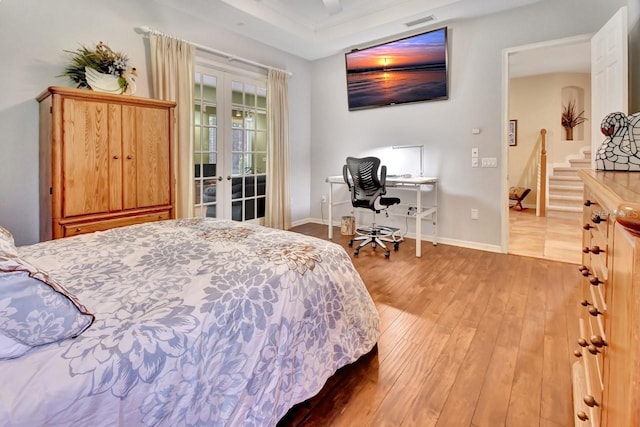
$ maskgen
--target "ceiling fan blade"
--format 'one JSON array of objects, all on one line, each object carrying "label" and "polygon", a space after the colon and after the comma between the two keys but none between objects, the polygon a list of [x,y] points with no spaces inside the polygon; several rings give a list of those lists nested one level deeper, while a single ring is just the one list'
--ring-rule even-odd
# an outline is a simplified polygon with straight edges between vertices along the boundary
[{"label": "ceiling fan blade", "polygon": [[328,10],[331,15],[334,15],[338,13],[342,10],[342,8],[340,4],[340,0],[322,0],[326,9]]}]

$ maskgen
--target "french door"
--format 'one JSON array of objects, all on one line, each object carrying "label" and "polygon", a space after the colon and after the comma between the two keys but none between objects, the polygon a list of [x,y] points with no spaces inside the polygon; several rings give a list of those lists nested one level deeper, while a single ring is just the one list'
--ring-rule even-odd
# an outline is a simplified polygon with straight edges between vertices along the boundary
[{"label": "french door", "polygon": [[267,151],[267,124],[266,79],[242,76],[204,66],[197,66],[195,75],[194,142],[194,155],[195,215],[202,217],[213,217],[245,221],[263,222],[265,211]]}]

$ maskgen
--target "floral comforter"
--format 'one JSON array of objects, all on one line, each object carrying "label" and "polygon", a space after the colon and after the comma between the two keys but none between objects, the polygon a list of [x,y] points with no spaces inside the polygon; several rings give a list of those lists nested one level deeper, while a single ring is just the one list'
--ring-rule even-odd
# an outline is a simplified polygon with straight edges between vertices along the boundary
[{"label": "floral comforter", "polygon": [[242,223],[209,219],[166,221],[132,226],[18,248],[21,256],[47,271],[75,295],[96,317],[94,324],[77,338],[39,347],[17,359],[0,361],[0,426],[126,426],[149,425],[174,426],[274,426],[290,407],[316,394],[335,371],[371,350],[378,338],[378,317],[374,304],[345,251],[336,244],[293,233]]}]

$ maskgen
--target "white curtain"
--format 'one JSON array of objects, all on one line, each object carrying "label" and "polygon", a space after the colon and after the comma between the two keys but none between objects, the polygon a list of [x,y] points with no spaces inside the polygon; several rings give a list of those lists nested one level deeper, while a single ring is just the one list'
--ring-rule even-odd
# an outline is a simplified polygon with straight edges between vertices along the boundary
[{"label": "white curtain", "polygon": [[269,141],[269,151],[267,169],[266,207],[265,212],[265,226],[285,230],[291,228],[289,185],[289,140],[288,77],[287,72],[269,69],[268,73],[267,90],[267,105]]},{"label": "white curtain", "polygon": [[193,137],[193,108],[194,102],[193,95],[195,47],[189,43],[166,35],[150,34],[150,46],[152,83],[154,96],[159,99],[177,102],[176,113],[176,119],[173,124],[174,140],[174,171],[176,178],[175,201],[176,218],[193,217],[193,169],[192,141]]}]

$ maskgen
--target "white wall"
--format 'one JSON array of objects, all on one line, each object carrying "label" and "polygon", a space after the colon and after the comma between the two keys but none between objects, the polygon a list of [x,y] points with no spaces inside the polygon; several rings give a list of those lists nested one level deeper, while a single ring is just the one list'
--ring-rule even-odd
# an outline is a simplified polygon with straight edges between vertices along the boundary
[{"label": "white wall", "polygon": [[1,0],[0,8],[0,81],[4,84],[0,101],[0,223],[13,233],[18,244],[36,243],[38,236],[38,107],[35,97],[48,86],[74,86],[67,78],[57,77],[68,63],[68,57],[62,50],[75,50],[82,44],[90,46],[102,41],[117,51],[125,52],[139,72],[136,96],[149,96],[148,41],[134,31],[135,27],[146,25],[181,38],[294,72],[294,76],[290,80],[291,114],[291,148],[293,220],[305,219],[309,213],[310,103],[310,62],[301,59],[224,30],[213,28],[206,22],[165,7],[157,2],[138,0],[93,0],[73,1]]},{"label": "white wall", "polygon": [[[345,71],[343,55],[337,55],[314,62],[312,80],[312,137],[311,214],[316,218],[326,217],[326,207],[321,213],[319,200],[329,189],[323,178],[339,173],[346,156],[363,154],[380,147],[399,144],[425,144],[425,175],[437,175],[441,178],[439,228],[440,241],[472,246],[499,249],[501,241],[501,207],[506,201],[501,200],[501,183],[500,176],[502,139],[501,104],[501,65],[503,49],[538,42],[595,32],[627,0],[548,0],[515,10],[470,20],[446,23],[449,28],[449,100],[349,112],[347,108]],[[471,147],[479,147],[480,157],[497,157],[499,168],[471,168]],[[471,220],[470,210],[479,208],[479,220]],[[471,128],[482,128],[480,135],[472,135]],[[430,223],[426,222],[425,236],[431,233]],[[404,220],[396,224],[404,230]]]}]

